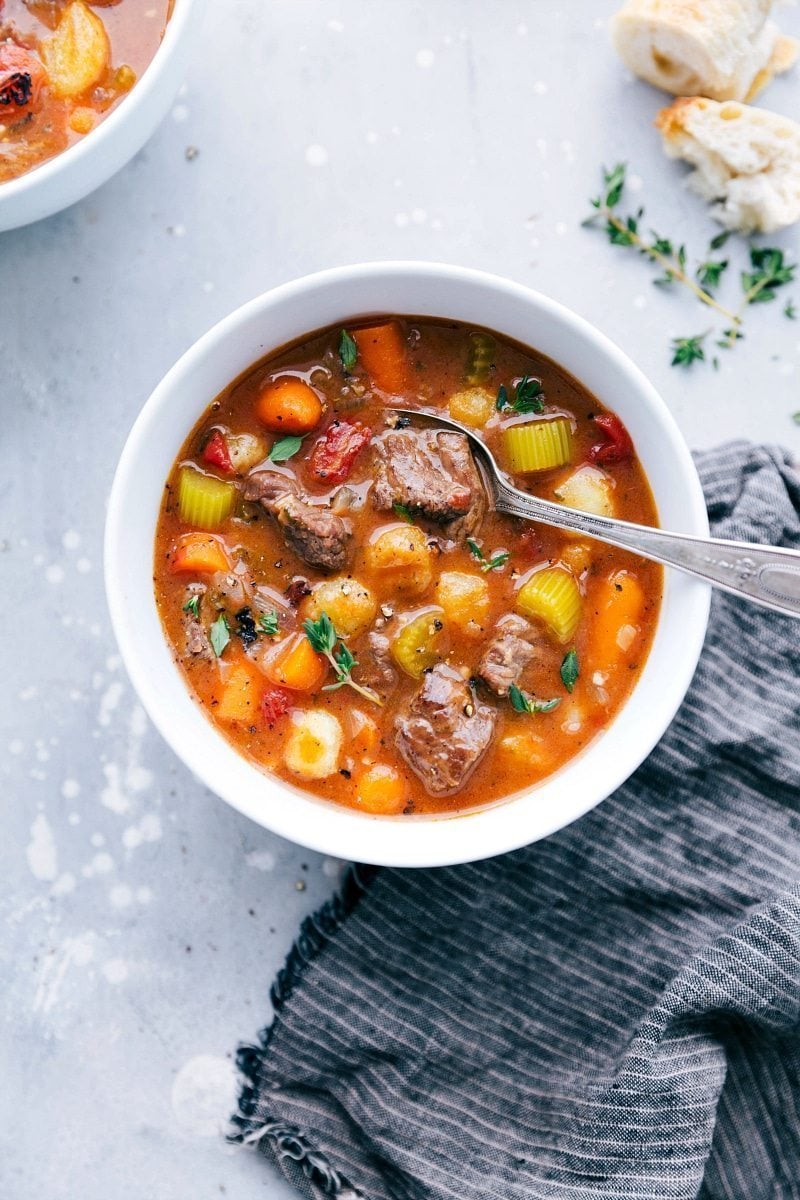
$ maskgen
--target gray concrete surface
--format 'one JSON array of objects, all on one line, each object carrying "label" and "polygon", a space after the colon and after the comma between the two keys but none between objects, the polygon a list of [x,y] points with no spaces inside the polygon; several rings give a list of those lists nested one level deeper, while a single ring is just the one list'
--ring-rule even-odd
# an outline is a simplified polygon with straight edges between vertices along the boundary
[{"label": "gray concrete surface", "polygon": [[[287,1188],[254,1153],[228,1150],[218,1132],[233,1096],[232,1049],[269,1019],[268,987],[301,918],[332,890],[340,865],[286,844],[231,812],[190,777],[145,719],[121,669],[108,623],[100,574],[104,506],[118,453],[135,414],[163,373],[194,339],[233,307],[274,284],[327,265],[387,257],[428,258],[484,267],[544,290],[589,318],[621,344],[654,379],[694,447],[741,435],[798,446],[800,327],[766,304],[751,316],[747,339],[721,366],[681,372],[668,366],[667,339],[711,324],[701,307],[654,289],[645,264],[579,228],[602,163],[626,158],[652,224],[701,251],[712,231],[702,204],[680,188],[681,168],[663,160],[651,121],[662,97],[624,73],[607,45],[611,1],[374,0],[239,0],[212,6],[183,92],[151,143],[125,170],[84,203],[44,223],[0,237],[3,647],[0,993],[0,1194],[7,1200],[170,1200],[288,1196]],[[762,103],[788,112],[798,110],[796,75],[771,87]],[[782,21],[800,34],[799,13],[787,10]]]}]

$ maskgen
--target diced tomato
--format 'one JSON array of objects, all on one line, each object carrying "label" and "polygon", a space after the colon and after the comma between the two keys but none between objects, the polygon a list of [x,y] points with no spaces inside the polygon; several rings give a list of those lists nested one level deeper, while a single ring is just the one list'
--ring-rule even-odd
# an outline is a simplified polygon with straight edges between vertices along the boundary
[{"label": "diced tomato", "polygon": [[10,41],[0,43],[0,120],[6,120],[20,114],[32,111],[37,107],[41,90],[47,79],[45,68],[39,59],[30,51]]},{"label": "diced tomato", "polygon": [[215,429],[211,435],[203,450],[202,457],[205,462],[229,473],[233,470],[232,462],[226,439],[220,430]]},{"label": "diced tomato", "polygon": [[267,724],[271,726],[288,713],[291,706],[291,698],[289,692],[279,687],[268,687],[263,695],[261,703],[262,714]]},{"label": "diced tomato", "polygon": [[598,415],[594,419],[594,425],[598,427],[605,436],[606,441],[592,446],[589,452],[589,457],[593,462],[602,463],[609,463],[627,461],[633,456],[634,450],[633,444],[626,428],[618,416],[612,413]]},{"label": "diced tomato", "polygon": [[309,457],[309,469],[318,480],[333,484],[342,483],[349,475],[358,456],[371,439],[372,431],[361,423],[335,420],[321,437],[316,441]]}]

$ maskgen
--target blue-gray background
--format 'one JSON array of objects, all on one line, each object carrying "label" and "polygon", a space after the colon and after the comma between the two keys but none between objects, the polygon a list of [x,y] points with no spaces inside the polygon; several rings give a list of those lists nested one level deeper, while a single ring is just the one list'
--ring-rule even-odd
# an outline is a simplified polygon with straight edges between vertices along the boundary
[{"label": "blue-gray background", "polygon": [[[646,203],[652,223],[702,252],[712,230],[701,203],[680,189],[681,167],[664,161],[651,121],[663,97],[626,75],[607,45],[611,0],[402,3],[398,0],[239,0],[211,6],[190,74],[168,117],[145,150],[111,182],[79,206],[42,224],[0,236],[2,473],[3,638],[1,907],[0,1190],[6,1200],[112,1200],[286,1197],[289,1191],[254,1154],[228,1150],[218,1134],[232,1097],[231,1049],[269,1018],[268,987],[299,922],[335,886],[340,864],[290,846],[231,812],[192,779],[145,721],[119,663],[107,619],[101,577],[101,541],[105,502],[119,450],[137,411],[164,372],[194,339],[233,307],[274,284],[325,266],[386,257],[428,258],[486,268],[546,291],[590,319],[625,348],[655,381],[694,447],[739,435],[800,447],[791,413],[799,408],[800,330],[775,304],[751,313],[747,339],[716,373],[709,367],[681,373],[667,364],[670,335],[700,332],[710,324],[705,309],[654,289],[645,264],[579,227],[602,162],[629,160],[636,203]],[[800,82],[792,76],[770,87],[761,103],[796,113]],[[780,19],[800,34],[800,18],[789,10]]]}]

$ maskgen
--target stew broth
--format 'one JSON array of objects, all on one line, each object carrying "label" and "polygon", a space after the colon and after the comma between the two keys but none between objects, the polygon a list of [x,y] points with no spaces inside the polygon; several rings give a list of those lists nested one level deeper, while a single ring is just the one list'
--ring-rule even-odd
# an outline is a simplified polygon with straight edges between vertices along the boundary
[{"label": "stew broth", "polygon": [[[465,468],[449,460],[464,447],[438,441],[419,424],[396,428],[395,406],[422,407],[471,423],[518,485],[541,496],[646,524],[658,524],[652,493],[623,426],[578,382],[552,361],[503,337],[453,322],[411,318],[325,330],[272,354],[235,381],[212,404],[188,436],[168,479],[155,542],[155,594],[164,630],[190,690],[218,730],[251,762],[326,800],[372,813],[415,814],[454,811],[499,800],[545,779],[590,743],[613,719],[630,694],[650,648],[661,598],[662,568],[625,551],[481,509]],[[416,495],[412,475],[427,470],[423,454],[432,448],[437,466]],[[525,455],[543,456],[561,464],[531,471]],[[319,652],[333,625],[333,660]],[[212,480],[197,509],[191,488]],[[409,466],[403,453],[420,454]]]}]

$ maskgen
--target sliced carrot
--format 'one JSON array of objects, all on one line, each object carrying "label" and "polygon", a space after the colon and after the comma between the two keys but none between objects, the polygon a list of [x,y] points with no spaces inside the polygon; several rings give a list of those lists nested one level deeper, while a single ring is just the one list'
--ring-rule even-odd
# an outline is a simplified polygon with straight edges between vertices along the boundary
[{"label": "sliced carrot", "polygon": [[276,684],[297,691],[315,691],[319,689],[327,673],[328,663],[324,656],[314,651],[304,634],[295,634],[288,638],[277,647],[275,655],[265,665],[266,674]]},{"label": "sliced carrot", "polygon": [[399,772],[389,764],[376,764],[370,768],[359,778],[356,788],[356,804],[370,813],[382,815],[389,815],[401,812],[405,805],[407,796],[406,784]]},{"label": "sliced carrot", "polygon": [[408,369],[407,348],[400,325],[395,321],[352,330],[352,335],[357,345],[359,360],[376,385],[384,391],[394,394],[401,394],[407,385],[408,379]]},{"label": "sliced carrot", "polygon": [[638,634],[645,601],[643,589],[637,577],[629,571],[618,570],[599,583],[587,607],[595,613],[591,625],[586,655],[589,671],[607,671],[613,669],[626,657]]},{"label": "sliced carrot", "polygon": [[225,544],[221,538],[207,533],[192,532],[183,535],[178,539],[172,553],[170,568],[173,573],[187,572],[194,573],[211,573],[231,570],[231,562]]},{"label": "sliced carrot", "polygon": [[292,435],[304,435],[316,428],[322,417],[323,407],[320,397],[311,386],[295,376],[286,375],[270,381],[260,390],[255,403],[255,413],[259,420],[271,431]]},{"label": "sliced carrot", "polygon": [[218,703],[214,709],[215,717],[225,721],[256,724],[260,717],[260,708],[266,685],[262,674],[248,659],[243,658],[227,670],[221,684]]}]

